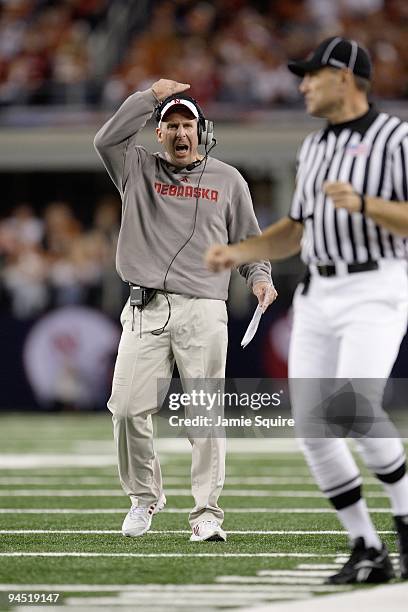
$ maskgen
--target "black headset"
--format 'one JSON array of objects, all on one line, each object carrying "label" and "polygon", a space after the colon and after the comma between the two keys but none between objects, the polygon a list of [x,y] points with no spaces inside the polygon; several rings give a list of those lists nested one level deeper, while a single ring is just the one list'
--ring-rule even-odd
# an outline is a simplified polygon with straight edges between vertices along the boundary
[{"label": "black headset", "polygon": [[156,106],[154,110],[154,117],[158,125],[161,120],[161,114],[164,107],[172,100],[186,100],[192,103],[195,107],[198,113],[197,127],[198,141],[198,145],[203,145],[207,148],[214,142],[214,126],[213,122],[206,119],[199,105],[195,99],[189,96],[182,94],[174,94],[167,97]]}]

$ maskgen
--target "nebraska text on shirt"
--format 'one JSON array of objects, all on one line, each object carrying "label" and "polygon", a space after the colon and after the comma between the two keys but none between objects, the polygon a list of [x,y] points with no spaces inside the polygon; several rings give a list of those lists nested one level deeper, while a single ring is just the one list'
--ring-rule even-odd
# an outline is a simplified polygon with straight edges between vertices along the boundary
[{"label": "nebraska text on shirt", "polygon": [[190,198],[198,198],[205,199],[216,202],[218,201],[218,190],[202,187],[195,187],[191,185],[174,185],[157,182],[154,184],[156,192],[162,195],[167,195],[175,197]]}]

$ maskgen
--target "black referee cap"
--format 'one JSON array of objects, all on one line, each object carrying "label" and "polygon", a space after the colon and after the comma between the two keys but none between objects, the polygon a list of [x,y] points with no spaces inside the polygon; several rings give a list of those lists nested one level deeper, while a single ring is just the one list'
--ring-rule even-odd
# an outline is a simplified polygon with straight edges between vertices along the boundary
[{"label": "black referee cap", "polygon": [[289,61],[288,66],[289,70],[298,76],[303,77],[306,73],[314,71],[323,67],[344,68],[349,68],[354,74],[370,80],[372,71],[371,62],[368,53],[355,41],[336,36],[325,39],[307,59],[303,61]]}]

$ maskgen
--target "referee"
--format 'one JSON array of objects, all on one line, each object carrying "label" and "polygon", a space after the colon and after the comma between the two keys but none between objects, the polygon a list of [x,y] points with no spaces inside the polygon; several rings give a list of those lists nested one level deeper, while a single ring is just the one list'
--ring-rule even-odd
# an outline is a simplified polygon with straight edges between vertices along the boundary
[{"label": "referee", "polygon": [[[309,270],[304,283],[297,288],[294,300],[294,320],[289,357],[292,403],[302,448],[316,482],[335,508],[339,519],[349,534],[352,551],[350,559],[340,571],[327,580],[333,584],[385,582],[395,577],[386,548],[377,535],[361,493],[361,475],[344,438],[351,431],[344,429],[338,438],[328,427],[328,412],[324,413],[324,433],[305,433],[302,424],[310,425],[320,401],[330,396],[341,378],[348,380],[369,402],[372,417],[367,431],[363,422],[359,431],[351,433],[366,465],[382,483],[390,499],[399,542],[401,578],[408,579],[408,481],[404,448],[398,435],[381,405],[385,383],[390,374],[407,327],[408,307],[407,246],[408,226],[408,124],[369,105],[367,98],[370,89],[371,65],[368,54],[356,41],[333,37],[323,41],[306,61],[289,62],[289,69],[302,79],[300,86],[308,114],[328,120],[326,126],[306,138],[298,152],[296,188],[289,215],[268,228],[261,236],[230,246],[216,245],[206,254],[210,269],[217,270],[264,258],[283,259],[300,251]],[[350,396],[343,393],[335,406],[334,418],[350,413]]]}]

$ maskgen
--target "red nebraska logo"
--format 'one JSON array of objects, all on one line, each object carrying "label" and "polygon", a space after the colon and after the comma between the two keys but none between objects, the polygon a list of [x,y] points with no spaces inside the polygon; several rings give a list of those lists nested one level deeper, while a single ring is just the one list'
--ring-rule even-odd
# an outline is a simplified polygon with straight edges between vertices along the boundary
[{"label": "red nebraska logo", "polygon": [[207,200],[217,202],[219,193],[218,190],[203,187],[199,188],[191,185],[174,185],[156,182],[155,182],[154,186],[157,193],[164,195],[180,198],[198,198]]}]

